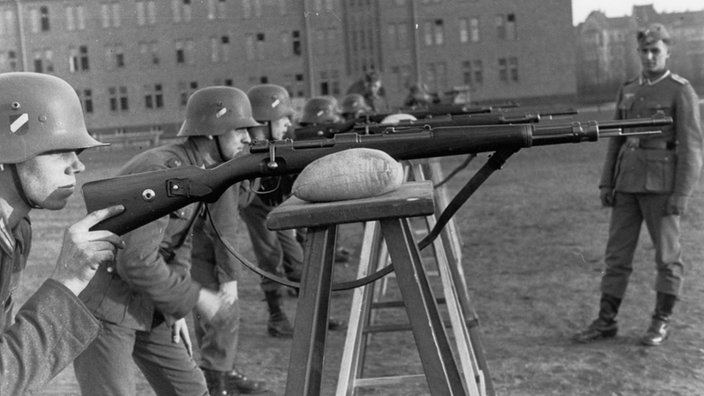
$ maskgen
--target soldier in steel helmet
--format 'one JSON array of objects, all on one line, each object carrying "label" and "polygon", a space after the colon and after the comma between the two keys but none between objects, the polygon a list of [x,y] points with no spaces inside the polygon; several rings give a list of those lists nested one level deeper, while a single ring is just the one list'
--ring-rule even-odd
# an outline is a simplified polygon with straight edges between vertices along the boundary
[{"label": "soldier in steel helmet", "polygon": [[345,121],[349,121],[354,120],[371,112],[371,107],[368,106],[364,98],[361,94],[357,93],[352,93],[345,96],[342,100],[340,104],[341,108],[341,114],[344,120]]},{"label": "soldier in steel helmet", "polygon": [[[236,363],[238,347],[240,314],[239,300],[237,297],[241,263],[229,250],[237,239],[238,221],[238,207],[247,206],[252,196],[250,181],[246,180],[229,187],[215,202],[204,204],[205,208],[195,220],[191,256],[191,277],[205,288],[230,296],[233,302],[231,309],[233,320],[224,327],[205,319],[196,310],[193,314],[195,334],[200,353],[199,365],[205,376],[210,395],[224,396],[242,394],[260,394],[268,391],[265,382],[249,378]],[[249,128],[251,138],[261,126]]]},{"label": "soldier in steel helmet", "polygon": [[583,331],[575,335],[575,341],[585,342],[614,337],[617,333],[616,315],[623,299],[633,267],[633,259],[643,221],[645,222],[655,248],[656,277],[655,282],[656,299],[650,325],[639,341],[646,346],[660,346],[669,336],[671,315],[681,292],[684,273],[684,265],[680,243],[680,216],[685,213],[687,201],[694,189],[699,178],[702,165],[703,145],[698,98],[689,81],[669,71],[667,64],[671,48],[670,36],[663,24],[654,24],[637,33],[637,46],[643,73],[623,84],[618,93],[616,118],[622,119],[654,116],[660,114],[673,117],[674,124],[663,129],[661,134],[638,138],[632,137],[610,140],[599,186],[602,205],[612,208],[608,240],[605,255],[606,267],[601,280],[601,296],[598,317]]},{"label": "soldier in steel helmet", "polygon": [[16,72],[0,74],[0,117],[5,123],[0,129],[0,299],[3,309],[0,319],[0,394],[24,394],[38,388],[56,375],[74,359],[98,334],[100,324],[77,297],[93,276],[98,266],[112,265],[117,249],[123,246],[121,239],[109,231],[89,231],[90,227],[105,219],[122,211],[120,206],[94,212],[67,229],[54,272],[24,305],[13,320],[13,294],[18,286],[20,275],[26,265],[30,249],[32,230],[28,215],[32,209],[61,210],[76,188],[76,175],[86,168],[77,156],[82,150],[103,145],[88,134],[79,100],[73,88],[66,82],[57,77],[36,73]]},{"label": "soldier in steel helmet", "polygon": [[[117,255],[115,272],[99,271],[81,295],[85,303],[102,323],[103,330],[97,339],[76,360],[73,366],[83,395],[135,395],[135,379],[130,360],[134,361],[158,395],[208,395],[205,376],[192,358],[190,341],[184,317],[195,308],[199,315],[223,328],[236,329],[238,317],[231,308],[237,299],[236,291],[228,288],[215,292],[192,280],[190,273],[193,224],[203,207],[197,202],[123,235],[127,247]],[[251,106],[244,91],[231,87],[216,86],[199,89],[187,101],[186,116],[178,135],[187,138],[182,142],[156,147],[136,155],[119,171],[121,175],[186,166],[211,167],[235,157],[251,140],[246,128],[260,125],[251,117]]]},{"label": "soldier in steel helmet", "polygon": [[[304,256],[303,248],[297,240],[294,230],[271,231],[265,226],[268,213],[290,196],[294,178],[291,174],[282,176],[261,178],[261,186],[249,205],[240,209],[240,214],[247,226],[258,266],[271,273],[296,281],[300,280]],[[290,135],[292,126],[291,119],[294,113],[288,92],[281,86],[270,84],[253,86],[247,93],[252,105],[254,118],[263,125],[254,129],[257,139],[276,141]],[[270,336],[288,338],[293,336],[293,328],[283,309],[281,285],[266,278],[262,278],[261,285],[269,312],[267,331]],[[307,100],[301,122],[315,123],[339,121],[336,99],[330,97],[318,97]],[[343,322],[331,318],[329,328],[334,330],[344,328]]]},{"label": "soldier in steel helmet", "polygon": [[315,96],[307,100],[304,105],[302,115],[298,122],[301,127],[306,126],[319,124],[338,123],[342,120],[341,118],[337,100],[331,96]]}]

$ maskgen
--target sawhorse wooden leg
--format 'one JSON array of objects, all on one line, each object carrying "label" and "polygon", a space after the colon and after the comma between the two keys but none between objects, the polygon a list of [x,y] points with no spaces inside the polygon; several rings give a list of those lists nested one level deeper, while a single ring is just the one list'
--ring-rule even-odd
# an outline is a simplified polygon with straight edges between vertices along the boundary
[{"label": "sawhorse wooden leg", "polygon": [[328,263],[333,263],[337,225],[309,228],[307,235],[305,265],[302,272],[301,285],[294,325],[294,333],[288,371],[286,390],[286,395],[303,395],[316,396],[320,395],[323,363],[325,348],[333,274],[333,266]]}]

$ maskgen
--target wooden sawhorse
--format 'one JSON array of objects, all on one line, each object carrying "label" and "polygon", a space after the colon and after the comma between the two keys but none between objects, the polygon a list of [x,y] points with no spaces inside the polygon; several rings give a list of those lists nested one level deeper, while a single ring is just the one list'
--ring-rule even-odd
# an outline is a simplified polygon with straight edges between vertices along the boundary
[{"label": "wooden sawhorse", "polygon": [[305,258],[294,326],[294,333],[287,377],[286,396],[302,395],[316,396],[320,394],[333,274],[333,264],[337,226],[343,224],[378,220],[381,226],[381,233],[386,242],[413,334],[430,392],[434,395],[467,395],[459,369],[453,356],[451,346],[408,222],[409,217],[430,215],[434,213],[433,184],[428,181],[404,183],[397,191],[377,197],[326,203],[309,203],[293,197],[272,211],[268,217],[267,226],[273,230],[307,227],[308,231],[306,243]]}]

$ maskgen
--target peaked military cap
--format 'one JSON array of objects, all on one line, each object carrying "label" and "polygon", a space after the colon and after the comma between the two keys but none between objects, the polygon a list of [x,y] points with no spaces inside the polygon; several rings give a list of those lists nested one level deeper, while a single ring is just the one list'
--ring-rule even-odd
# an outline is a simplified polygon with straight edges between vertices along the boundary
[{"label": "peaked military cap", "polygon": [[654,23],[644,29],[639,30],[637,34],[637,38],[638,44],[650,44],[661,40],[668,45],[670,42],[670,35],[665,26],[659,23]]}]

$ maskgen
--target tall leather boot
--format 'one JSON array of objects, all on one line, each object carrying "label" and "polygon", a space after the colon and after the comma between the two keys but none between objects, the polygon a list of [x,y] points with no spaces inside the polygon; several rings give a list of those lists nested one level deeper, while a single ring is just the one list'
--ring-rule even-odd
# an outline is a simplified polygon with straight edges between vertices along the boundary
[{"label": "tall leather boot", "polygon": [[598,318],[591,323],[586,329],[574,335],[573,340],[580,343],[586,343],[603,339],[616,337],[617,331],[617,325],[616,318],[622,299],[606,294],[602,294],[600,301],[600,308]]},{"label": "tall leather boot", "polygon": [[200,367],[205,377],[208,390],[210,396],[231,396],[225,389],[225,373],[220,371],[212,370]]},{"label": "tall leather boot", "polygon": [[648,346],[659,346],[666,340],[669,335],[669,323],[677,298],[675,295],[657,292],[655,310],[652,317],[651,323],[645,334],[641,338],[641,344]]},{"label": "tall leather boot", "polygon": [[282,308],[282,295],[279,289],[265,292],[265,296],[270,316],[267,325],[268,334],[274,337],[291,338],[293,335],[293,328]]}]

